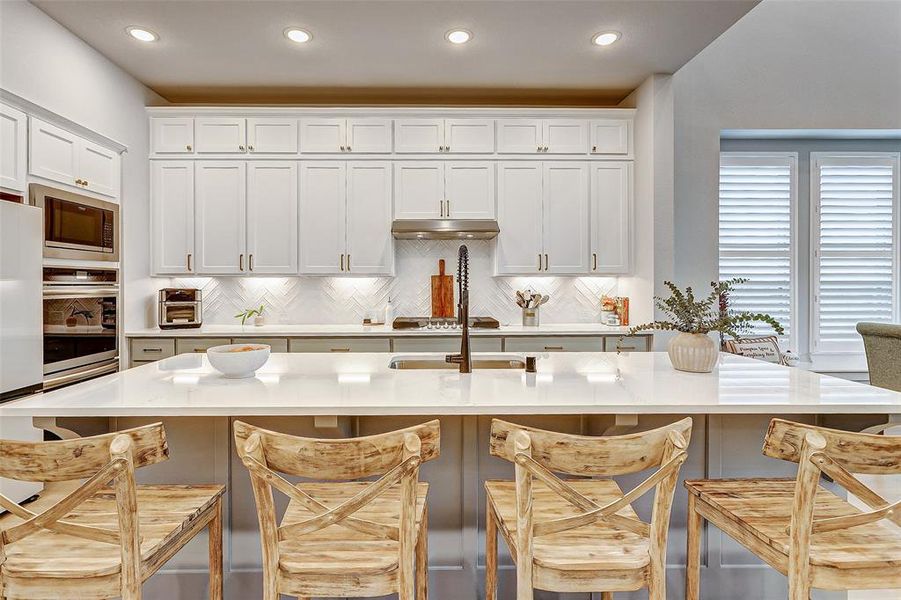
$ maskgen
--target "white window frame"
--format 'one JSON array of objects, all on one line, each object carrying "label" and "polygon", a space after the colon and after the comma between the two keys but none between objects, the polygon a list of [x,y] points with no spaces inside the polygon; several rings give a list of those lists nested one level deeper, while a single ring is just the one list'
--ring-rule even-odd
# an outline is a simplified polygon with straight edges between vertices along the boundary
[{"label": "white window frame", "polygon": [[[721,167],[732,159],[736,160],[741,159],[741,164],[748,165],[748,159],[759,161],[762,166],[771,166],[777,162],[781,165],[783,160],[788,162],[790,173],[790,246],[789,250],[790,268],[790,305],[789,310],[790,318],[789,329],[790,333],[787,339],[788,348],[782,350],[791,349],[797,354],[799,350],[798,345],[799,339],[798,325],[800,321],[798,313],[799,304],[798,271],[799,258],[798,251],[798,152],[752,152],[730,151],[720,153],[720,158],[718,172],[718,182]],[[719,276],[719,259],[721,251],[718,237],[717,242],[717,273]],[[717,229],[719,232],[719,213],[717,213]],[[719,210],[719,191],[716,205]],[[747,252],[735,256],[748,256]],[[768,256],[763,252],[760,256]]]},{"label": "white window frame", "polygon": [[829,350],[820,348],[819,332],[820,230],[820,160],[827,159],[880,158],[889,161],[893,170],[893,265],[892,276],[894,288],[892,312],[892,321],[897,322],[901,313],[901,255],[901,201],[899,197],[901,152],[811,152],[809,159],[809,173],[810,181],[809,194],[810,216],[810,295],[809,340],[811,357],[822,356],[859,356],[864,354],[862,342],[859,350],[854,351],[842,350]]}]

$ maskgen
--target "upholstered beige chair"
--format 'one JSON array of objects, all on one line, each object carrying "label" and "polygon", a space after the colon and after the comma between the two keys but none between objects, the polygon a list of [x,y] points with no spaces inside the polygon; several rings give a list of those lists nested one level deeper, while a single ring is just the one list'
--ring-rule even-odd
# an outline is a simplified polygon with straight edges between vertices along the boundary
[{"label": "upholstered beige chair", "polygon": [[873,385],[901,392],[901,324],[893,324],[862,322],[857,324],[857,330],[863,338],[867,359],[870,383]]}]

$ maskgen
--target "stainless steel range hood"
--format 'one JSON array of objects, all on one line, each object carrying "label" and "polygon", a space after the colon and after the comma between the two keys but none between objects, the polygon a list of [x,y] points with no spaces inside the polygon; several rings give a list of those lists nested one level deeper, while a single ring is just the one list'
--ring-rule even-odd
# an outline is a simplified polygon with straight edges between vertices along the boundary
[{"label": "stainless steel range hood", "polygon": [[394,220],[392,226],[392,235],[398,239],[436,239],[440,240],[457,239],[480,239],[485,240],[495,238],[500,231],[496,220],[481,220],[427,219],[425,220]]}]

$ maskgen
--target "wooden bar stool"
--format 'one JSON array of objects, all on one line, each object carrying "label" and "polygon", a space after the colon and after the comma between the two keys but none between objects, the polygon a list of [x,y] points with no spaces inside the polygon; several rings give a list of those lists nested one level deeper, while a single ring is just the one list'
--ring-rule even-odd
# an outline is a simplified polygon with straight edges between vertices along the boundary
[{"label": "wooden bar stool", "polygon": [[[301,599],[312,597],[368,597],[398,593],[400,600],[427,599],[427,483],[418,482],[419,465],[440,456],[440,422],[436,420],[424,424],[380,435],[347,439],[316,439],[297,437],[261,429],[239,421],[233,423],[237,450],[250,473],[260,523],[263,561],[263,600],[278,600],[279,594],[293,595]],[[276,521],[272,487],[291,499],[280,525]],[[279,473],[329,482],[292,484]],[[377,481],[346,481],[381,475]]]},{"label": "wooden bar stool", "polygon": [[[517,600],[533,600],[533,588],[561,592],[602,592],[603,600],[610,600],[614,591],[634,591],[648,586],[650,600],[665,600],[665,558],[672,499],[691,434],[692,420],[688,419],[648,432],[606,437],[590,437],[564,434],[516,425],[495,419],[492,423],[490,453],[515,463],[515,481],[487,481],[486,600],[497,598],[497,532],[499,528],[517,567]],[[660,468],[625,495],[612,477],[655,467]],[[651,524],[641,521],[630,504],[656,487]],[[554,472],[608,479],[559,479]]]},{"label": "wooden bar stool", "polygon": [[[688,559],[686,599],[695,600],[699,597],[701,520],[705,518],[789,579],[789,600],[808,600],[812,588],[840,590],[901,588],[901,502],[889,503],[858,480],[853,474],[901,474],[901,437],[846,432],[772,419],[762,451],[767,456],[798,463],[797,479],[734,479],[685,481],[689,493],[688,516]],[[873,510],[862,511],[818,485],[821,474],[827,475]]]},{"label": "wooden bar stool", "polygon": [[120,597],[124,600],[141,600],[143,583],[204,528],[209,528],[210,574],[210,599],[222,599],[222,527],[221,498],[225,487],[218,485],[135,485],[134,469],[168,460],[168,449],[163,426],[159,423],[115,433],[71,440],[35,443],[0,440],[0,477],[46,483],[87,480],[42,513],[36,514],[0,494],[0,505],[9,512],[0,517],[0,600],[102,599]]}]

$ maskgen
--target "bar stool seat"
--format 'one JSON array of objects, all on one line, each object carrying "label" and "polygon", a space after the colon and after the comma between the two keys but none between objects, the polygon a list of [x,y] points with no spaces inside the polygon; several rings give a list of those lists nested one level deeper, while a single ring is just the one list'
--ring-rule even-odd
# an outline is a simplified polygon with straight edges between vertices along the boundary
[{"label": "bar stool seat", "polygon": [[[200,519],[212,510],[224,491],[224,487],[219,485],[197,485],[187,486],[165,485],[136,486],[137,503],[142,509],[138,512],[142,569],[146,573],[155,571],[154,564],[165,562],[172,547],[180,547],[180,538],[192,538],[199,523],[207,524]],[[121,551],[119,546],[46,530],[42,530],[29,537],[25,543],[12,544],[6,547],[6,561],[3,565],[4,574],[11,578],[21,577],[74,578],[84,579],[118,574],[121,569]],[[115,490],[95,493],[66,518],[67,522],[94,527],[116,529],[118,522]],[[11,524],[13,515],[7,515]]]},{"label": "bar stool seat", "polygon": [[[620,527],[606,520],[600,520],[580,527],[535,538],[533,544],[533,563],[537,568],[534,573],[535,587],[542,588],[550,583],[542,581],[543,577],[557,578],[560,574],[553,572],[585,571],[642,570],[650,564],[649,539]],[[489,504],[495,512],[501,534],[510,548],[515,548],[517,526],[516,511],[516,490],[515,481],[486,481]],[[537,522],[578,515],[583,512],[538,480],[532,487],[532,505],[533,517]],[[614,480],[567,480],[567,485],[597,504],[604,505],[621,498],[624,493]],[[638,521],[638,517],[630,504],[616,513]],[[636,572],[635,577],[640,580],[642,575]],[[544,569],[552,571],[545,574]]]},{"label": "bar stool seat", "polygon": [[[712,523],[727,532],[740,532],[735,537],[756,551],[772,566],[783,574],[787,573],[791,539],[788,530],[790,524],[796,485],[796,479],[726,479],[685,481],[688,492],[697,498],[697,510]],[[811,538],[809,559],[811,565],[843,570],[876,568],[892,566],[901,568],[901,529],[890,522],[883,520],[846,529],[814,534]],[[862,511],[822,487],[817,487],[813,511],[817,518],[830,518],[858,514]]]},{"label": "bar stool seat", "polygon": [[[295,576],[341,574],[351,572],[361,575],[396,574],[399,562],[399,550],[398,541],[381,539],[372,535],[336,525],[332,525],[318,531],[307,534],[300,538],[279,541],[279,570]],[[399,486],[394,486],[354,513],[355,517],[389,526],[395,525],[400,520],[401,495]],[[330,509],[339,505],[365,490],[371,484],[364,482],[348,482],[344,483],[326,483],[301,484],[296,487]],[[295,500],[291,500],[281,523],[282,527],[296,524],[316,516],[316,514]],[[418,540],[425,512],[428,483],[417,483],[416,500],[415,536]]]}]

